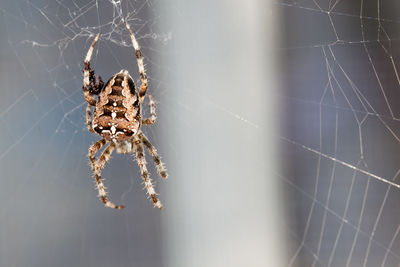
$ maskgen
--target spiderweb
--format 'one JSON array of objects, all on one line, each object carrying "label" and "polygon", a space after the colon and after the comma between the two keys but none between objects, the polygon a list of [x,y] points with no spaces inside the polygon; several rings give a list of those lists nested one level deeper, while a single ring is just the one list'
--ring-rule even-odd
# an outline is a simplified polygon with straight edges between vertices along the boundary
[{"label": "spiderweb", "polygon": [[282,49],[285,60],[285,91],[283,95],[284,113],[282,140],[282,158],[285,166],[289,166],[280,174],[290,195],[289,202],[292,221],[290,228],[293,244],[288,266],[398,266],[400,262],[399,246],[400,214],[398,204],[400,200],[399,187],[400,162],[399,113],[400,82],[398,69],[400,57],[398,2],[394,1],[283,1],[278,4],[284,16],[286,38]]},{"label": "spiderweb", "polygon": [[[86,159],[87,147],[98,138],[87,132],[84,115],[86,103],[81,92],[83,58],[95,34],[102,33],[91,60],[97,72],[105,80],[124,67],[137,74],[137,67],[128,34],[123,25],[125,19],[129,22],[141,46],[151,87],[150,92],[158,102],[157,110],[170,109],[177,120],[183,120],[182,112],[199,116],[200,111],[169,96],[174,89],[189,99],[197,96],[195,90],[188,87],[174,88],[159,73],[177,74],[158,59],[168,51],[174,29],[160,30],[164,15],[159,12],[160,1],[118,1],[114,0],[72,1],[3,1],[0,5],[0,37],[1,77],[0,119],[3,130],[0,134],[1,204],[0,213],[0,266],[117,266],[162,266],[160,213],[150,208],[137,175],[138,170],[130,157],[114,154],[114,160],[103,171],[113,202],[127,205],[131,208],[115,214],[98,205]],[[280,94],[281,106],[278,113],[282,131],[274,133],[281,147],[281,160],[284,168],[274,170],[284,185],[289,222],[286,233],[289,237],[288,266],[400,266],[399,218],[400,186],[399,108],[396,101],[400,98],[399,60],[399,3],[393,0],[349,1],[316,0],[292,1],[277,1],[275,6],[283,18],[273,26],[283,33],[279,49],[283,65],[282,73],[283,89]],[[199,100],[203,109],[210,109],[223,118],[233,119],[238,126],[255,131],[274,128],[259,121],[254,122],[241,107],[213,101],[212,96]],[[178,131],[167,126],[172,120],[164,116],[154,128],[147,129],[146,134],[159,151],[176,151],[172,142],[161,142],[161,135],[175,135]],[[172,5],[169,11],[179,17],[181,9]],[[159,182],[156,189],[161,193],[163,188]]]}]

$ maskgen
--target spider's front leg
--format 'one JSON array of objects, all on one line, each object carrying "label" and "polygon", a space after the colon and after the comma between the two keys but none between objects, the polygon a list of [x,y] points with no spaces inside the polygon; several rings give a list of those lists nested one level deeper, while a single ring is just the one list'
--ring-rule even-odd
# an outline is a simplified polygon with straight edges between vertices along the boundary
[{"label": "spider's front leg", "polygon": [[98,34],[92,43],[88,51],[84,61],[84,71],[83,69],[84,75],[82,88],[83,90],[85,99],[88,103],[86,110],[86,121],[87,127],[90,132],[95,132],[92,128],[91,121],[91,106],[96,106],[96,100],[93,96],[99,94],[104,86],[104,83],[99,75],[95,74],[94,70],[90,66],[90,61],[93,51],[95,45],[98,40],[100,35]]},{"label": "spider's front leg", "polygon": [[139,99],[140,105],[143,101],[148,87],[148,82],[144,66],[142,54],[138,43],[128,23],[126,21],[125,23],[126,27],[129,32],[131,39],[132,44],[135,50],[135,54],[137,61],[138,68],[141,81],[141,83],[139,91]]},{"label": "spider's front leg", "polygon": [[84,74],[83,83],[82,87],[86,101],[91,105],[94,106],[96,105],[96,100],[93,95],[98,95],[103,87],[104,83],[99,75],[95,74],[94,71],[95,70],[90,67],[90,61],[93,51],[94,47],[100,36],[100,34],[98,34],[90,46],[84,61],[84,71],[83,69]]}]

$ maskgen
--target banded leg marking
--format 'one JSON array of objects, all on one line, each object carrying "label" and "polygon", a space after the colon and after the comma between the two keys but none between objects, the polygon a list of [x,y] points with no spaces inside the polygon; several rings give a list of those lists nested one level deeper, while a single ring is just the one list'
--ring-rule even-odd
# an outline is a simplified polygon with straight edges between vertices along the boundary
[{"label": "banded leg marking", "polygon": [[115,148],[115,144],[111,143],[103,152],[100,157],[96,163],[95,155],[104,145],[108,143],[105,139],[101,139],[89,148],[89,155],[90,165],[93,171],[100,200],[102,201],[105,206],[116,209],[122,209],[125,207],[122,205],[116,205],[109,201],[107,195],[106,188],[103,183],[101,175],[101,171],[104,167],[111,157],[111,154]]},{"label": "banded leg marking", "polygon": [[90,83],[90,77],[94,75],[94,71],[91,69],[90,65],[90,61],[93,51],[95,45],[99,38],[100,34],[98,34],[90,46],[84,61],[84,71],[83,88],[84,96],[86,100],[90,105],[95,106],[96,102],[95,98],[91,95],[89,91]]},{"label": "banded leg marking", "polygon": [[149,96],[148,94],[149,99],[150,113],[150,118],[146,118],[142,120],[142,124],[145,125],[151,125],[155,123],[157,117],[156,116],[156,111],[155,102],[150,94]]},{"label": "banded leg marking", "polygon": [[148,84],[148,82],[143,62],[143,58],[140,49],[139,45],[128,23],[126,22],[125,24],[130,34],[131,41],[134,48],[138,66],[140,78],[141,78],[141,85],[139,91],[139,102],[142,103],[147,90]]},{"label": "banded leg marking", "polygon": [[156,148],[154,147],[143,133],[141,133],[140,132],[139,137],[148,150],[154,161],[156,165],[156,168],[158,173],[161,178],[166,179],[168,176],[167,171],[157,152]]},{"label": "banded leg marking", "polygon": [[108,142],[103,138],[102,138],[91,146],[90,147],[88,153],[89,160],[89,164],[93,172],[94,172],[95,168],[95,154]]},{"label": "banded leg marking", "polygon": [[143,181],[145,189],[146,187],[147,192],[153,203],[154,207],[156,207],[160,209],[162,209],[162,204],[157,197],[157,193],[155,192],[154,187],[150,178],[150,175],[147,169],[143,146],[141,140],[139,139],[135,139],[134,143],[134,147],[136,154],[136,159],[138,164],[140,168],[141,174]]},{"label": "banded leg marking", "polygon": [[91,105],[88,103],[86,110],[86,121],[87,129],[90,131],[88,132],[94,133],[94,131],[92,127],[91,118]]}]

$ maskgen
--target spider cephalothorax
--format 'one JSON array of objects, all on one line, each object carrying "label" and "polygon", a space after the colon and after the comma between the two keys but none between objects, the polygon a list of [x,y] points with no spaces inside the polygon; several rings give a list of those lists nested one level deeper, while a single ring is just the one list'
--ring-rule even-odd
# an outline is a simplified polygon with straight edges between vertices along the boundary
[{"label": "spider cephalothorax", "polygon": [[[127,70],[122,70],[111,77],[105,85],[100,76],[94,73],[94,70],[90,66],[90,61],[94,47],[100,36],[98,33],[87,53],[84,63],[84,69],[83,90],[85,98],[88,103],[86,111],[86,120],[88,131],[99,134],[102,138],[89,148],[89,157],[90,165],[94,174],[100,199],[106,206],[117,209],[121,209],[125,207],[121,205],[116,205],[109,201],[101,177],[101,171],[109,160],[114,149],[117,149],[117,153],[126,153],[135,152],[137,162],[140,168],[145,188],[155,207],[162,208],[162,204],[158,199],[147,170],[143,144],[147,148],[157,167],[158,174],[163,178],[167,178],[167,172],[157,153],[157,151],[140,129],[141,125],[150,125],[154,123],[156,119],[155,103],[149,94],[150,118],[142,119],[141,106],[145,97],[148,83],[144,68],[142,56],[137,42],[127,22],[126,26],[130,34],[138,65],[141,84],[139,90],[136,90],[134,82]],[[105,144],[109,144],[104,150],[97,161],[95,155]],[[91,107],[94,106],[93,119],[91,116]]]}]

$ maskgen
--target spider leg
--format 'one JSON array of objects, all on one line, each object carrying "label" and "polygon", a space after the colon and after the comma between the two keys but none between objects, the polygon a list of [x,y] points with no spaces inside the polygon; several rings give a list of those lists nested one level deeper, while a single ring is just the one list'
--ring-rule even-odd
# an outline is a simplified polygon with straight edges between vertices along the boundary
[{"label": "spider leg", "polygon": [[91,168],[93,172],[95,168],[95,161],[96,163],[95,154],[109,141],[107,141],[103,138],[102,138],[91,146],[90,147],[88,153],[89,161],[89,165]]},{"label": "spider leg", "polygon": [[125,207],[122,205],[116,205],[109,201],[107,195],[106,189],[103,183],[101,176],[101,171],[104,167],[106,163],[110,160],[112,153],[116,145],[112,143],[104,150],[97,162],[96,163],[95,155],[104,145],[108,143],[105,139],[101,139],[90,147],[88,156],[90,161],[90,165],[94,174],[96,182],[97,189],[99,193],[100,200],[104,203],[105,206],[116,209],[121,209]]},{"label": "spider leg", "polygon": [[143,58],[140,49],[139,45],[128,23],[126,22],[125,24],[130,34],[131,41],[134,48],[138,66],[140,78],[141,78],[141,85],[139,91],[139,103],[141,104],[143,101],[147,90],[148,84],[148,82],[143,62]]},{"label": "spider leg", "polygon": [[146,118],[142,120],[142,124],[145,125],[151,125],[155,123],[157,117],[156,116],[156,112],[155,103],[151,95],[148,95],[149,99],[150,113],[150,118]]},{"label": "spider leg", "polygon": [[155,207],[162,209],[162,205],[158,198],[153,186],[152,181],[149,176],[150,176],[146,166],[146,162],[142,142],[139,138],[135,138],[134,143],[134,148],[136,155],[137,162],[140,168],[141,174],[143,181],[145,189],[146,187],[147,193],[151,199]]},{"label": "spider leg", "polygon": [[95,173],[101,174],[101,172],[105,166],[106,163],[111,159],[111,155],[114,150],[116,146],[117,145],[113,142],[111,142],[109,146],[104,150],[100,157],[95,164]]},{"label": "spider leg", "polygon": [[93,69],[90,66],[90,61],[93,51],[95,45],[99,38],[100,34],[98,34],[90,46],[84,61],[84,76],[82,88],[84,93],[84,96],[86,100],[89,104],[93,106],[96,104],[96,100],[93,96],[93,94],[95,95],[99,94],[104,85],[104,83],[99,75],[95,74]]},{"label": "spider leg", "polygon": [[152,145],[145,135],[141,132],[140,132],[138,136],[149,151],[149,152],[153,159],[156,165],[157,171],[160,177],[164,179],[166,179],[168,176],[167,171],[157,152],[156,148]]},{"label": "spider leg", "polygon": [[86,121],[87,129],[90,131],[88,132],[94,133],[94,132],[91,121],[91,105],[88,103],[86,110]]}]

